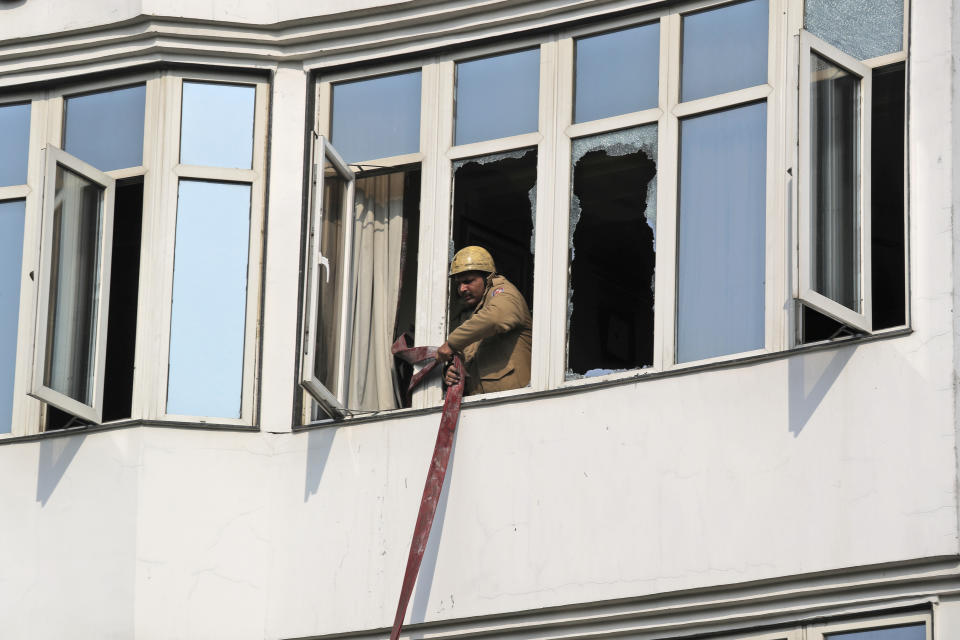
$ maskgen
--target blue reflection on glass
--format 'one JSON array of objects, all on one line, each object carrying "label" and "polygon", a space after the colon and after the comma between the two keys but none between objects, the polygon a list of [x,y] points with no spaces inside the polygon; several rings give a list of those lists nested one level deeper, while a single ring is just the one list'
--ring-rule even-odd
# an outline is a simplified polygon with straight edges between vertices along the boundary
[{"label": "blue reflection on glass", "polygon": [[764,344],[766,104],[758,103],[683,120],[681,124],[681,140],[677,314],[677,362],[685,362],[761,348]]},{"label": "blue reflection on glass", "polygon": [[656,107],[658,102],[659,45],[659,22],[620,31],[578,39],[576,43],[576,80],[574,122],[583,122]]},{"label": "blue reflection on glass", "polygon": [[146,88],[143,84],[135,86],[66,98],[65,108],[64,149],[102,171],[106,171],[142,165],[145,104]]},{"label": "blue reflection on glass", "polygon": [[232,168],[249,169],[252,165],[255,90],[255,86],[189,82],[183,82],[180,162],[184,164]]},{"label": "blue reflection on glass", "polygon": [[904,0],[805,0],[805,26],[809,31],[847,53],[862,60],[900,51],[903,47],[904,17]]},{"label": "blue reflection on glass", "polygon": [[179,188],[170,343],[167,413],[172,414],[232,418],[240,418],[241,404],[251,187],[247,185],[181,180]]},{"label": "blue reflection on glass", "polygon": [[25,201],[0,202],[0,434],[10,433],[12,429],[13,389],[15,376],[22,252],[25,214]]},{"label": "blue reflection on glass", "polygon": [[742,3],[686,15],[683,20],[682,100],[687,101],[767,83],[768,0],[751,0]]},{"label": "blue reflection on glass", "polygon": [[912,625],[881,629],[833,634],[829,634],[825,637],[829,640],[926,640],[926,630],[924,624]]},{"label": "blue reflection on glass", "polygon": [[20,185],[27,183],[27,166],[29,147],[30,104],[24,104],[6,105],[0,106],[0,138],[3,142],[0,146],[0,186]]},{"label": "blue reflection on glass", "polygon": [[417,71],[333,85],[332,95],[333,111],[331,130],[331,140],[347,163],[418,152],[420,143],[421,71]]},{"label": "blue reflection on glass", "polygon": [[455,145],[458,145],[533,132],[538,129],[539,48],[465,62],[457,63],[457,70]]}]

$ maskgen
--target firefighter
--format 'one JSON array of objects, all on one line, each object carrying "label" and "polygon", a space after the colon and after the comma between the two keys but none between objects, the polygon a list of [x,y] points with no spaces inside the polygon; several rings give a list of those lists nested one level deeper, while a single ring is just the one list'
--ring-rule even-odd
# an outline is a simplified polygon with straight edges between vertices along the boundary
[{"label": "firefighter", "polygon": [[[523,387],[529,384],[532,334],[531,314],[527,304],[519,290],[505,278],[497,273],[493,258],[487,250],[478,246],[467,246],[457,252],[451,264],[449,274],[462,304],[453,324],[455,328],[437,351],[437,361],[448,362],[455,352],[462,354],[466,369],[465,394],[470,395]],[[447,386],[456,384],[461,373],[450,365],[443,376]]]}]

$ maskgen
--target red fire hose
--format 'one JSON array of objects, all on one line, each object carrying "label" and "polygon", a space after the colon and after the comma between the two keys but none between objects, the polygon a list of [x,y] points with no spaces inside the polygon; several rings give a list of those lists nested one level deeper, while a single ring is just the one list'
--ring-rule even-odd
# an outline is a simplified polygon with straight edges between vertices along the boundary
[{"label": "red fire hose", "polygon": [[[454,354],[453,363],[461,373],[459,381],[447,389],[439,429],[424,488],[406,567],[396,614],[389,640],[398,639],[432,526],[437,506],[447,469],[463,396],[465,372],[460,357]],[[401,335],[391,348],[392,354],[411,364],[416,364],[430,360],[429,364],[413,376],[408,388],[408,392],[420,384],[425,377],[437,367],[437,347],[409,347],[406,343],[406,337]]]}]

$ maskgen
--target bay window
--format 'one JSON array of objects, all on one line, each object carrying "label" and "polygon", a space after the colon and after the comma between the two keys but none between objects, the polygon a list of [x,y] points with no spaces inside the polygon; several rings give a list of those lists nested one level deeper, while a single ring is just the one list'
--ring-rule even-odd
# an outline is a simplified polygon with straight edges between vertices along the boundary
[{"label": "bay window", "polygon": [[[316,132],[332,137],[356,176],[358,199],[367,176],[415,168],[420,179],[419,238],[401,240],[402,253],[417,264],[416,300],[382,298],[390,309],[404,308],[416,327],[389,320],[378,331],[382,342],[412,328],[418,344],[441,344],[455,303],[445,280],[448,261],[461,246],[477,243],[491,250],[500,272],[521,289],[534,311],[532,389],[583,384],[588,378],[633,376],[789,349],[799,344],[842,334],[822,335],[819,318],[857,332],[904,325],[904,279],[890,263],[903,264],[903,207],[885,211],[882,238],[871,232],[877,209],[871,205],[872,75],[891,69],[886,115],[901,143],[904,45],[904,6],[900,3],[868,29],[856,20],[861,4],[789,0],[680,3],[599,24],[571,27],[546,36],[515,39],[507,46],[484,45],[364,73],[321,71],[317,86]],[[377,386],[396,389],[395,400],[357,405],[353,391],[372,364],[348,355],[348,385],[336,392],[342,413],[402,407],[400,374],[381,378]],[[311,304],[347,308],[340,330],[367,333],[366,307],[346,305],[312,275],[307,287]],[[409,293],[411,283],[396,261],[385,270],[387,286]],[[883,286],[872,281],[871,248],[885,245]],[[877,327],[870,323],[874,291],[886,300],[886,321]],[[369,245],[329,269],[355,269],[365,252],[382,253],[387,250]],[[420,405],[437,401],[437,390],[420,391]],[[359,204],[346,203],[357,229]],[[902,153],[899,179],[890,180],[902,198]],[[856,51],[845,53],[831,38]]]}]

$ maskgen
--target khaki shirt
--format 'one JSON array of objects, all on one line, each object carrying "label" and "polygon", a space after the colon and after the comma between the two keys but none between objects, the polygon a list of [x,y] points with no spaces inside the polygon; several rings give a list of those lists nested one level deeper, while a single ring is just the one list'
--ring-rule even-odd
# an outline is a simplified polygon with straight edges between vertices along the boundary
[{"label": "khaki shirt", "polygon": [[499,391],[523,387],[529,384],[532,335],[532,317],[526,302],[518,289],[505,278],[497,274],[488,275],[485,293],[475,309],[463,309],[455,319],[456,327],[450,334],[447,341],[452,349],[463,353],[468,377],[465,382],[467,395]]}]

